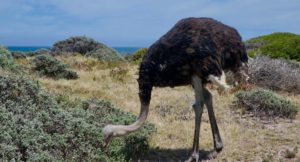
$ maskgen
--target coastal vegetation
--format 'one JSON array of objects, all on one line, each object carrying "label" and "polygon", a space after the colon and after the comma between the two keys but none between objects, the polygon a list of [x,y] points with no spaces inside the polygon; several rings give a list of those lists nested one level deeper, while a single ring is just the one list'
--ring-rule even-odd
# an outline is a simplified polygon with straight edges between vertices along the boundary
[{"label": "coastal vegetation", "polygon": [[118,52],[114,50],[110,48],[109,48],[106,46],[101,46],[103,47],[99,48],[87,53],[86,56],[92,57],[98,59],[100,61],[122,61],[123,59],[120,55],[120,54],[116,53]]},{"label": "coastal vegetation", "polygon": [[13,57],[13,58],[17,59],[22,58],[26,58],[27,57],[27,53],[26,52],[18,51],[11,51],[11,53]]},{"label": "coastal vegetation", "polygon": [[254,55],[259,54],[265,55],[270,57],[273,58],[278,58],[291,59],[295,60],[300,61],[300,35],[291,33],[286,33],[276,32],[278,33],[274,33],[267,35],[265,35],[250,39],[246,41],[246,46],[248,50],[249,55],[253,57]]},{"label": "coastal vegetation", "polygon": [[39,75],[44,76],[50,77],[56,79],[63,79],[61,78],[70,79],[76,79],[79,77],[75,71],[69,69],[68,66],[54,57],[50,55],[42,54],[44,55],[39,55],[35,57],[32,61],[32,65],[33,65],[32,69],[37,72],[38,72]]},{"label": "coastal vegetation", "polygon": [[141,62],[144,55],[147,53],[148,49],[146,48],[141,48],[139,49],[133,53],[125,56],[125,59],[132,62],[137,63],[137,64]]},{"label": "coastal vegetation", "polygon": [[119,61],[123,59],[118,52],[102,43],[98,42],[91,38],[89,38],[85,36],[74,36],[76,37],[71,37],[65,40],[59,41],[55,43],[54,44],[52,48],[51,46],[51,54],[54,55],[73,55],[77,53],[81,54],[81,55],[93,57],[101,61]]},{"label": "coastal vegetation", "polygon": [[35,56],[45,54],[49,55],[51,51],[48,49],[43,48],[33,51],[26,52],[26,56],[32,57]]},{"label": "coastal vegetation", "polygon": [[259,55],[257,55],[250,61],[249,66],[250,81],[254,84],[258,86],[273,90],[280,91],[284,91],[293,93],[300,94],[300,63],[283,59],[272,59],[267,56]]},{"label": "coastal vegetation", "polygon": [[263,118],[268,117],[276,117],[291,118],[295,118],[296,114],[297,114],[298,110],[297,106],[284,98],[278,95],[271,91],[262,89],[253,89],[249,91],[241,91],[236,94],[235,107],[242,108],[243,112],[248,112],[252,113],[256,116]]},{"label": "coastal vegetation", "polygon": [[[101,129],[105,123],[112,123],[125,124],[135,121],[135,116],[120,110],[107,101],[101,100],[82,100],[71,101],[65,96],[53,95],[40,88],[38,83],[29,78],[20,76],[0,74],[0,120],[2,123],[0,126],[0,159],[4,161],[74,161],[122,161],[132,159],[136,155],[142,155],[149,147],[147,138],[154,130],[154,126],[148,123],[141,129],[137,132],[123,139],[116,139],[110,146],[108,150],[104,151],[101,146],[103,137],[102,136]],[[132,145],[136,147],[127,147]]]},{"label": "coastal vegetation", "polygon": [[[107,123],[129,124],[134,121],[139,112],[138,85],[136,80],[138,76],[138,64],[148,49],[143,48],[128,56],[124,59],[108,48],[101,49],[101,43],[86,37],[73,37],[56,43],[50,51],[37,52],[31,55],[7,51],[4,47],[0,47],[0,119],[1,123],[0,128],[0,161],[136,161],[140,160],[157,161],[183,161],[188,156],[192,141],[194,126],[194,113],[191,106],[194,101],[193,88],[189,86],[185,87],[165,88],[154,88],[150,108],[150,114],[146,124],[138,131],[125,137],[114,139],[106,150],[102,149],[102,127]],[[300,91],[300,64],[295,60],[286,60],[282,58],[295,59],[290,56],[276,59],[271,54],[260,54],[249,61],[250,82],[251,86],[247,87],[247,91],[239,90],[226,94],[220,95],[213,86],[207,85],[214,96],[214,106],[225,148],[217,157],[216,161],[295,161],[300,160],[299,135],[300,127],[299,123]],[[200,147],[205,149],[203,153],[209,151],[212,144],[210,126],[207,112],[205,109],[202,118]],[[267,42],[272,42],[277,36],[271,38],[257,38],[245,43],[257,43],[251,51],[260,51]],[[21,69],[22,73],[9,70],[16,66]],[[69,72],[74,77],[66,77]],[[294,36],[285,33],[289,38]],[[263,39],[263,44],[258,42]]]},{"label": "coastal vegetation", "polygon": [[14,60],[10,51],[8,51],[5,47],[1,46],[0,47],[0,66],[1,68],[12,69],[14,66]]},{"label": "coastal vegetation", "polygon": [[83,55],[96,49],[100,46],[100,45],[101,44],[94,40],[94,39],[83,36],[75,36],[64,40],[58,41],[54,43],[52,49],[51,47],[51,52],[54,54],[60,54],[64,52],[67,53],[79,53]]}]

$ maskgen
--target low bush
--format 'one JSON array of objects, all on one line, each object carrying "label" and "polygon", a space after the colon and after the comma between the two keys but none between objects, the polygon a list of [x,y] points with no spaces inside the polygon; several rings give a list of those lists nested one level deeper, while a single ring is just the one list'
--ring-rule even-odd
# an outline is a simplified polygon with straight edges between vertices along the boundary
[{"label": "low bush", "polygon": [[93,39],[89,38],[85,36],[73,36],[75,37],[71,37],[65,40],[59,41],[54,43],[53,47],[51,49],[51,53],[55,54],[59,54],[63,52],[75,53],[79,53],[85,55],[85,54],[98,48],[100,44],[101,43],[99,43]]},{"label": "low bush", "polygon": [[268,57],[259,55],[255,56],[253,60],[249,62],[249,68],[250,80],[252,83],[262,87],[267,88],[273,90],[285,91],[289,92],[300,93],[300,64],[294,61],[289,61],[282,59],[272,59]]},{"label": "low bush", "polygon": [[148,49],[146,48],[141,48],[139,49],[132,54],[126,56],[125,59],[129,61],[137,62],[138,63],[142,61],[143,56],[147,53]]},{"label": "low bush", "polygon": [[33,66],[33,70],[38,72],[39,74],[43,76],[47,76],[52,78],[59,79],[65,78],[66,79],[77,79],[78,77],[77,73],[76,72],[69,69],[68,69],[67,65],[58,60],[54,57],[49,55],[39,55],[35,57],[32,62]]},{"label": "low bush", "polygon": [[18,59],[22,58],[26,58],[27,56],[26,52],[18,51],[12,51],[11,53],[13,58]]},{"label": "low bush", "polygon": [[94,39],[83,36],[74,36],[76,37],[71,37],[65,40],[59,41],[55,43],[51,49],[51,54],[56,55],[75,55],[79,53],[80,54],[84,56],[88,56],[93,57],[101,61],[118,61],[123,60],[123,59],[117,51],[101,43],[94,40]]},{"label": "low bush", "polygon": [[246,46],[248,50],[249,55],[252,56],[256,55],[258,52],[258,54],[262,54],[268,56],[272,58],[279,58],[292,59],[300,61],[300,35],[289,33],[271,33],[273,34],[266,35],[251,39],[247,41],[246,42]]},{"label": "low bush", "polygon": [[33,51],[25,52],[25,55],[31,57],[39,55],[49,55],[50,54],[50,50],[48,49],[43,48]]},{"label": "low bush", "polygon": [[0,75],[0,120],[2,124],[0,124],[0,159],[3,161],[128,161],[135,157],[142,156],[147,150],[149,146],[147,139],[155,129],[153,125],[148,123],[143,126],[140,130],[124,138],[118,138],[113,140],[109,147],[105,150],[101,149],[103,137],[101,128],[107,123],[128,124],[136,120],[136,117],[128,113],[123,112],[115,107],[109,102],[101,100],[71,101],[66,97],[56,97],[42,90],[37,83],[29,78],[11,75]]},{"label": "low bush", "polygon": [[0,67],[3,68],[10,69],[14,68],[15,64],[14,66],[14,60],[10,51],[8,51],[5,47],[1,46],[0,47]]},{"label": "low bush", "polygon": [[100,45],[100,47],[94,50],[87,53],[86,56],[88,56],[98,59],[100,61],[120,61],[124,59],[118,54],[118,52],[104,45]]},{"label": "low bush", "polygon": [[254,116],[263,118],[268,117],[275,117],[290,118],[294,118],[298,112],[298,108],[294,104],[280,96],[276,94],[271,91],[262,89],[253,89],[250,91],[242,91],[238,92],[235,96],[236,98],[234,102],[234,107],[243,109],[244,111],[249,113],[254,114]]}]

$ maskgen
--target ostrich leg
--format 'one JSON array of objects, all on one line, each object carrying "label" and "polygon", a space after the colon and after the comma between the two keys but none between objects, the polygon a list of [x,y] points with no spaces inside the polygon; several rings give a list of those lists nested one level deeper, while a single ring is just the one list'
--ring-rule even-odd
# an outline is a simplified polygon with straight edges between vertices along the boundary
[{"label": "ostrich leg", "polygon": [[192,84],[194,88],[195,93],[195,97],[196,101],[194,105],[193,104],[193,108],[195,112],[195,125],[194,134],[193,147],[193,151],[191,157],[186,161],[189,162],[190,162],[194,160],[197,162],[199,161],[199,142],[200,128],[201,120],[203,109],[204,104],[203,99],[203,88],[201,79],[197,76],[193,76],[192,79]]},{"label": "ostrich leg", "polygon": [[214,144],[214,149],[218,152],[222,150],[223,146],[223,145],[219,131],[216,120],[213,109],[212,96],[210,92],[205,88],[203,88],[204,102],[208,110],[208,113],[210,121],[213,136]]}]

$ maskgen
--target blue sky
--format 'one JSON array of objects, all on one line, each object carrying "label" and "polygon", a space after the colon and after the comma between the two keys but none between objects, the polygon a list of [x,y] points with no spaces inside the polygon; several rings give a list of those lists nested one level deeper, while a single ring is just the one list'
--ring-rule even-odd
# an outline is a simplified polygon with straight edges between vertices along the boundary
[{"label": "blue sky", "polygon": [[127,46],[146,47],[150,45],[173,26],[179,19],[187,17],[211,17],[236,28],[240,33],[244,40],[257,36],[274,32],[287,32],[300,33],[300,0],[0,0],[0,43],[7,46],[16,45],[50,46],[56,41],[72,36],[79,35],[85,35],[93,38],[110,46]]}]

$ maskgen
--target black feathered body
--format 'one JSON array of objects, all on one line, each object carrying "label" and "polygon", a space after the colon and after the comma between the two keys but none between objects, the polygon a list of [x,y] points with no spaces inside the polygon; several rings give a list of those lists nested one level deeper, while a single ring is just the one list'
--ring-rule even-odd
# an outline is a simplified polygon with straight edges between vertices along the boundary
[{"label": "black feathered body", "polygon": [[141,87],[150,87],[154,86],[161,87],[169,86],[171,87],[191,84],[191,79],[193,75],[198,75],[205,84],[209,75],[221,76],[222,72],[228,70],[237,71],[242,64],[242,62],[247,62],[247,55],[244,45],[238,32],[233,28],[215,20],[210,18],[187,18],[179,21],[175,26],[152,45],[144,56],[140,66],[139,81],[141,91],[145,91],[147,89]]}]

